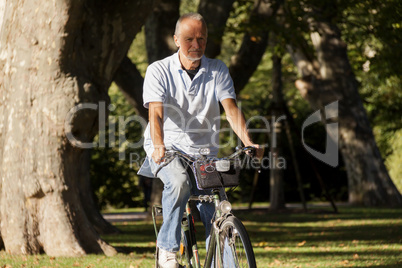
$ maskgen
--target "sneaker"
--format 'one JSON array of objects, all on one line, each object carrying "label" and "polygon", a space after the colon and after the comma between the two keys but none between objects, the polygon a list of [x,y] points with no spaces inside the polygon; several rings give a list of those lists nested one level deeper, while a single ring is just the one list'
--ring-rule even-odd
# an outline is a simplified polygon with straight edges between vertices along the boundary
[{"label": "sneaker", "polygon": [[178,263],[176,259],[176,253],[170,252],[159,248],[159,258],[158,263],[161,268],[176,268],[178,267]]}]

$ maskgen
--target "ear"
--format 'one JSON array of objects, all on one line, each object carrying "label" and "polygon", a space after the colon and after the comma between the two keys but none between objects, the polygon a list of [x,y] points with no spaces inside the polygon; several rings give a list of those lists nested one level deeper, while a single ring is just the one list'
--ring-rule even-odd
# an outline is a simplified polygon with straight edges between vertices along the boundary
[{"label": "ear", "polygon": [[178,38],[175,34],[174,37],[173,35],[174,41],[177,47],[180,48],[180,44],[179,43]]}]

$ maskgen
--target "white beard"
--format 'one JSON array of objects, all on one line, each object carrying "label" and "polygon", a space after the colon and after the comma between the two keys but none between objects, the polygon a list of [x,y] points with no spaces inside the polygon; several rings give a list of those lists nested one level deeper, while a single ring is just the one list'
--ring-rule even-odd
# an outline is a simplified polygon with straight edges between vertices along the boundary
[{"label": "white beard", "polygon": [[200,60],[202,57],[203,56],[195,58],[190,56],[186,56],[187,59],[193,62],[196,61]]}]

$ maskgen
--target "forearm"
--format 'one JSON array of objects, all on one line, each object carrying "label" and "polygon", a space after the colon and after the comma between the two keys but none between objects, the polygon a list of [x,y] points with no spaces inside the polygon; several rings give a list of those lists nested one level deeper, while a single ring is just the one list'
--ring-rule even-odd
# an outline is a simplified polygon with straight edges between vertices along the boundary
[{"label": "forearm", "polygon": [[248,131],[245,118],[243,114],[240,110],[241,109],[237,109],[237,111],[232,114],[227,114],[227,119],[236,135],[238,136],[245,146],[252,146],[254,143],[252,141]]},{"label": "forearm", "polygon": [[163,107],[162,103],[156,102],[158,103],[150,103],[149,108],[149,115],[150,129],[151,139],[154,147],[154,151],[152,154],[152,158],[156,164],[160,164],[161,160],[164,156],[165,152],[164,140],[163,129]]},{"label": "forearm", "polygon": [[163,124],[163,108],[161,103],[150,103],[149,108],[149,115],[150,129],[151,137],[153,144],[155,148],[162,146],[164,146]]},{"label": "forearm", "polygon": [[228,120],[232,128],[236,134],[241,140],[245,146],[251,146],[257,149],[255,156],[260,159],[263,157],[264,152],[264,148],[258,145],[253,143],[249,134],[245,118],[243,114],[236,104],[235,100],[231,99],[226,99],[222,101],[222,106],[223,106],[227,116],[227,120]]},{"label": "forearm", "polygon": [[237,106],[234,100],[230,99],[222,101],[222,104],[225,110],[228,122],[230,123],[231,127],[237,136],[238,136],[245,146],[251,146],[254,144],[252,141],[248,131],[245,118],[243,114],[239,108]]}]

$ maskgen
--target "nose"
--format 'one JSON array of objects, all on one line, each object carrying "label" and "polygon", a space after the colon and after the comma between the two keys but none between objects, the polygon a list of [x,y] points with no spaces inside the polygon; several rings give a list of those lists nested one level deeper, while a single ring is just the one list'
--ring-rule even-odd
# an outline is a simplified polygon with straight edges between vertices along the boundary
[{"label": "nose", "polygon": [[192,47],[198,49],[200,46],[199,40],[195,38],[192,43]]}]

